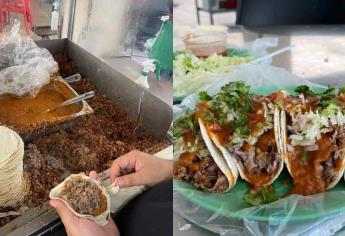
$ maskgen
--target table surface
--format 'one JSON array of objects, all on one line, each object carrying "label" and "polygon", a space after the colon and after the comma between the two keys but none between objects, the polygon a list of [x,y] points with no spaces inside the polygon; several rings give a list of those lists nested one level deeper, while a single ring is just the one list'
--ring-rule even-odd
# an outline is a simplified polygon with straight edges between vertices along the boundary
[{"label": "table surface", "polygon": [[[229,32],[229,44],[236,46],[240,46],[247,42],[263,37],[275,37],[279,38],[278,49],[291,45],[294,46],[292,50],[283,54],[276,56],[273,60],[273,65],[285,68],[290,72],[298,76],[320,84],[340,87],[345,85],[345,25],[309,25],[307,26],[290,26],[268,27],[230,27]],[[174,213],[174,236],[192,236],[196,235],[205,236],[216,235],[204,230],[193,224],[189,230],[185,231],[178,230],[180,227],[188,223],[186,220]],[[182,33],[177,27],[175,35],[181,36],[188,31],[185,27]],[[345,234],[344,230],[338,234],[341,235]],[[179,42],[178,37],[173,40]],[[272,51],[278,50],[274,48]]]}]

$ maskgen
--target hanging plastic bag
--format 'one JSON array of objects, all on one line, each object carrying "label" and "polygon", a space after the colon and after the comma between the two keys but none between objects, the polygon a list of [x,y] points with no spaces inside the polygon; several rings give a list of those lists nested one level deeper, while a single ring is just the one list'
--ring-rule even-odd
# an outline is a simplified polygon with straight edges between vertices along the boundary
[{"label": "hanging plastic bag", "polygon": [[9,67],[0,71],[0,95],[5,94],[12,94],[20,97],[23,96],[30,96],[35,97],[43,86],[49,83],[50,79],[50,74],[45,70],[40,68],[40,65],[30,64],[24,64],[22,65],[18,65]]},{"label": "hanging plastic bag", "polygon": [[0,95],[5,94],[12,94],[18,96],[36,96],[40,89],[50,81],[50,76],[58,71],[58,66],[51,55],[48,50],[40,48],[36,45],[32,39],[22,37],[19,32],[20,26],[19,22],[16,21],[13,26],[10,33],[4,35],[0,40]]}]

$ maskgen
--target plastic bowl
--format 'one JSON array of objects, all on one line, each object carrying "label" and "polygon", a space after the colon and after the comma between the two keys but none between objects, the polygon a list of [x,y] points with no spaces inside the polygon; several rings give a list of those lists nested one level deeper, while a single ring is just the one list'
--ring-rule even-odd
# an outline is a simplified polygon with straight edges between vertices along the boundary
[{"label": "plastic bowl", "polygon": [[207,57],[216,54],[220,55],[227,56],[227,36],[226,32],[221,32],[211,31],[209,32],[201,32],[188,34],[184,39],[184,44],[185,42],[186,49],[191,50],[196,56],[201,57]]}]

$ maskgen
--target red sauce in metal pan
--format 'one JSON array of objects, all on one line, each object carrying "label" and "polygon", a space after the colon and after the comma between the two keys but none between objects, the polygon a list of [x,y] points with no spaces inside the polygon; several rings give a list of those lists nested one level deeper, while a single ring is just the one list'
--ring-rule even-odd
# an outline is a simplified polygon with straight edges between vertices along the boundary
[{"label": "red sauce in metal pan", "polygon": [[65,101],[76,96],[66,84],[58,80],[51,80],[51,82],[42,88],[36,97],[33,98],[29,97],[20,97],[22,98],[6,95],[0,96],[0,123],[4,125],[10,126],[19,132],[26,132],[46,124],[51,124],[64,119],[64,118],[80,112],[82,108],[82,103],[67,106],[51,112],[44,112],[45,110],[53,108]]}]

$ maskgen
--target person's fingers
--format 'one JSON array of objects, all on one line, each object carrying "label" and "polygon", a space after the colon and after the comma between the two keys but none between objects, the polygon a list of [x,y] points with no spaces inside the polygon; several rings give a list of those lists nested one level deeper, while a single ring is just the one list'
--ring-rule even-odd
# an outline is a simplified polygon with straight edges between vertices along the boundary
[{"label": "person's fingers", "polygon": [[122,176],[116,178],[115,181],[117,185],[117,186],[122,187],[128,187],[142,185],[145,181],[145,176],[140,172],[136,172],[134,173]]},{"label": "person's fingers", "polygon": [[97,179],[98,176],[96,171],[92,171],[89,173],[89,177],[93,179]]},{"label": "person's fingers", "polygon": [[63,202],[59,200],[51,200],[49,203],[51,206],[55,208],[63,223],[65,227],[67,232],[71,232],[73,228],[77,223],[78,218],[68,209],[64,202]]},{"label": "person's fingers", "polygon": [[121,170],[124,169],[135,169],[136,165],[136,159],[129,153],[120,157],[115,160],[114,161],[111,167],[110,178],[112,184],[115,181],[116,177],[120,176]]},{"label": "person's fingers", "polygon": [[101,183],[102,181],[102,180],[98,175],[96,171],[92,171],[89,173],[89,177],[96,180]]},{"label": "person's fingers", "polygon": [[103,228],[106,234],[106,235],[113,236],[119,236],[120,234],[118,228],[115,223],[113,219],[110,219],[109,223],[105,226]]}]

